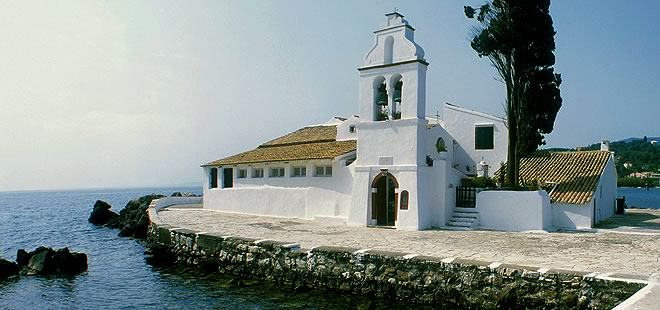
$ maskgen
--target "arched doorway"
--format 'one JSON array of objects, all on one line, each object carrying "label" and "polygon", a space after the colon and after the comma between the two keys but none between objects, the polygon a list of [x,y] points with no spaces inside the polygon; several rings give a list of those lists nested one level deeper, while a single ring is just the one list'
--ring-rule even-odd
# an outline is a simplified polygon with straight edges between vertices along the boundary
[{"label": "arched doorway", "polygon": [[375,177],[372,183],[372,219],[376,219],[376,224],[380,226],[394,226],[397,218],[397,208],[398,194],[395,189],[399,187],[399,185],[395,177],[387,171],[383,171]]}]

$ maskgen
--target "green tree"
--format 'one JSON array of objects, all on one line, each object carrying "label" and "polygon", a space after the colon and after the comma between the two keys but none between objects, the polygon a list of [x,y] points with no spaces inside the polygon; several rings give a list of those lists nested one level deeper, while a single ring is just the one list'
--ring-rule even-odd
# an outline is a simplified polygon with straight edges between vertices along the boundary
[{"label": "green tree", "polygon": [[561,83],[561,75],[554,72],[555,57],[554,52],[555,47],[553,22],[549,12],[550,0],[494,0],[476,8],[464,6],[465,14],[468,18],[476,18],[480,25],[476,28],[470,46],[478,53],[479,57],[487,57],[498,72],[506,88],[506,109],[509,145],[506,169],[506,183],[516,188],[519,184],[519,164],[521,158],[535,151],[539,145],[545,144],[543,135],[552,132],[555,119],[562,103],[559,87]]}]

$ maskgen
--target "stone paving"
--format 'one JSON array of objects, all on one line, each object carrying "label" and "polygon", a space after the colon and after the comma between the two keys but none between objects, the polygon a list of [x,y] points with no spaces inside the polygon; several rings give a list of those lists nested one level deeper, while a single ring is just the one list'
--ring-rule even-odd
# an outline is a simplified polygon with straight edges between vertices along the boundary
[{"label": "stone paving", "polygon": [[[328,223],[299,219],[267,217],[211,211],[193,207],[189,208],[172,208],[159,211],[156,217],[151,209],[152,221],[202,232],[213,232],[225,235],[299,243],[302,248],[309,249],[318,246],[341,246],[362,249],[383,250],[448,258],[452,257],[525,266],[586,272],[598,272],[631,278],[647,279],[651,274],[660,273],[660,224],[637,230],[629,223],[617,226],[615,221],[611,221],[604,227],[614,227],[610,229],[600,228],[592,231],[580,232],[523,233],[519,232],[426,230],[422,231],[404,231],[381,228],[351,227],[336,223]],[[660,218],[660,211],[641,211],[644,218]]]}]

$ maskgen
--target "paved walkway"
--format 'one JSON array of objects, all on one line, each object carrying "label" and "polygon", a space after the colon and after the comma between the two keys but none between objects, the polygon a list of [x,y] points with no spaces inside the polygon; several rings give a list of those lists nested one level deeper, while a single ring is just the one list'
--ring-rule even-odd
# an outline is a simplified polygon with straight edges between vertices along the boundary
[{"label": "paved walkway", "polygon": [[226,235],[283,241],[300,244],[303,249],[325,245],[351,247],[361,249],[384,250],[448,258],[453,257],[534,267],[589,272],[609,273],[613,277],[637,278],[646,280],[651,274],[660,273],[660,211],[635,210],[636,218],[643,222],[650,220],[647,227],[639,228],[631,225],[634,221],[617,224],[616,217],[592,232],[521,233],[517,232],[432,230],[422,231],[402,231],[381,228],[349,227],[337,224],[297,219],[265,217],[211,211],[198,208],[178,208],[174,207],[159,212],[154,221],[202,232],[214,232]]}]

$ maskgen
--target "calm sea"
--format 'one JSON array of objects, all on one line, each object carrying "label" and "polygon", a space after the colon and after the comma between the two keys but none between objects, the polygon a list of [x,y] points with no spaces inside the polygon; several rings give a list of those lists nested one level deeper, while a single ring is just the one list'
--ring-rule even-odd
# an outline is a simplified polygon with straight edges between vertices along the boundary
[{"label": "calm sea", "polygon": [[648,189],[642,188],[618,188],[617,195],[619,197],[625,196],[627,207],[645,208],[660,209],[660,188],[652,188]]},{"label": "calm sea", "polygon": [[175,191],[201,192],[201,188],[145,188],[136,189],[24,192],[0,192],[0,256],[14,261],[18,248],[32,250],[41,245],[58,248],[65,247],[88,254],[88,272],[73,277],[27,276],[6,280],[0,280],[0,309],[225,309],[377,309],[384,308],[397,309],[410,307],[404,304],[373,301],[367,297],[318,291],[288,291],[265,282],[254,282],[208,273],[178,268],[160,269],[149,266],[144,262],[143,245],[132,239],[117,237],[118,230],[96,227],[86,222],[93,204],[99,198],[112,204],[114,210],[119,210],[131,199],[151,193],[156,193],[168,195]]}]

